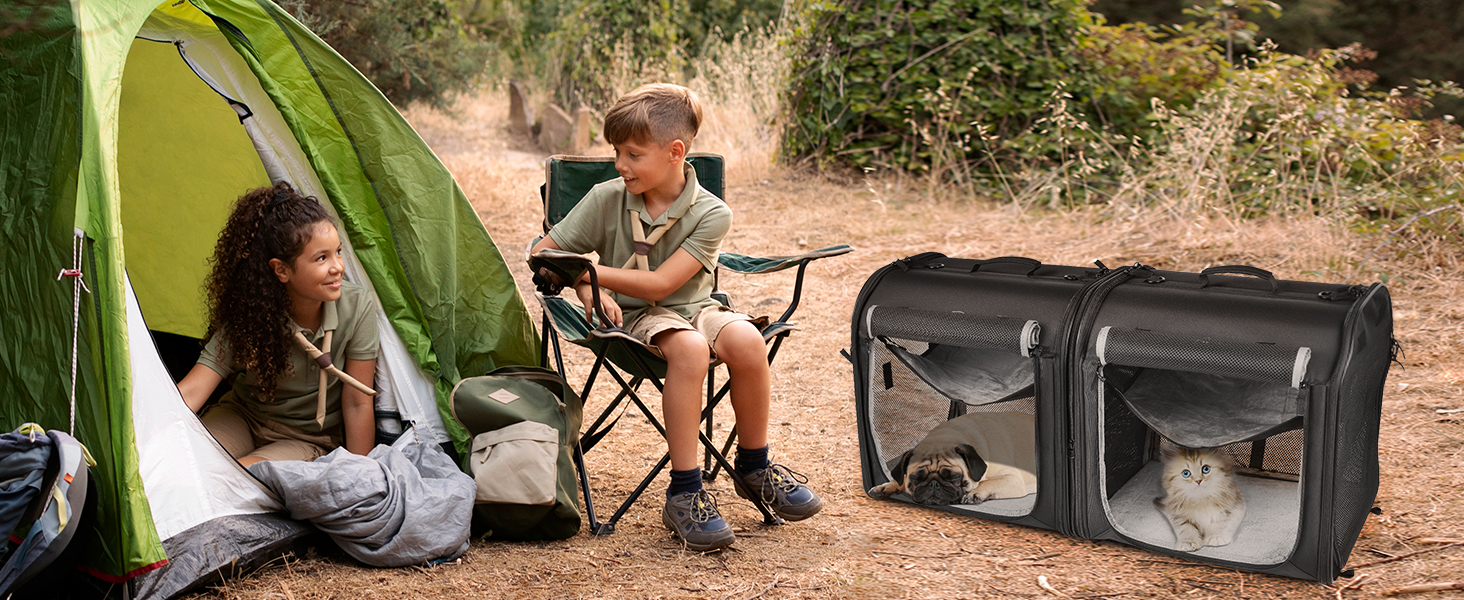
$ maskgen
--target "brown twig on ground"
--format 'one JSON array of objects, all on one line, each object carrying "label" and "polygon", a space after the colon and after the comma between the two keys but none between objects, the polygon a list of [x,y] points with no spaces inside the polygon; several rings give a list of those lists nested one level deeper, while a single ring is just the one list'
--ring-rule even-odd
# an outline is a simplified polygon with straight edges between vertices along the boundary
[{"label": "brown twig on ground", "polygon": [[280,585],[287,600],[295,600],[293,594],[285,582],[281,581]]},{"label": "brown twig on ground", "polygon": [[1441,591],[1464,590],[1464,581],[1458,581],[1454,582],[1442,582],[1410,585],[1383,591],[1382,595],[1387,596],[1391,596],[1418,593],[1423,593]]},{"label": "brown twig on ground", "polygon": [[1389,558],[1351,566],[1347,569],[1355,569],[1393,562],[1421,554],[1436,552],[1450,548],[1460,546],[1464,546],[1464,541],[1460,541],[1432,548],[1399,555]]},{"label": "brown twig on ground", "polygon": [[777,585],[781,573],[775,573],[773,579],[772,583],[755,594],[743,600],[752,600],[761,596],[772,589]]},{"label": "brown twig on ground", "polygon": [[1048,554],[1043,554],[1020,559],[1022,561],[1028,561],[1035,562],[1040,561],[1059,556],[1063,553],[1046,553]]},{"label": "brown twig on ground", "polygon": [[1049,583],[1047,578],[1044,574],[1037,577],[1037,582],[1040,587],[1050,593],[1058,597],[1067,598],[1068,596],[1055,588]]},{"label": "brown twig on ground", "polygon": [[1450,538],[1436,538],[1431,537],[1427,538],[1420,538],[1414,541],[1419,544],[1424,544],[1428,545],[1437,544],[1457,544],[1464,543],[1464,539]]},{"label": "brown twig on ground", "polygon": [[1181,578],[1182,581],[1197,583],[1216,585],[1232,586],[1237,584],[1227,582],[1223,582],[1204,580],[1195,579],[1187,578]]},{"label": "brown twig on ground", "polygon": [[876,555],[895,556],[913,558],[940,559],[951,558],[964,555],[961,553],[950,553],[938,555],[919,555],[894,552],[880,550],[876,550],[871,553]]},{"label": "brown twig on ground", "polygon": [[1337,600],[1342,600],[1344,591],[1351,589],[1359,589],[1365,584],[1371,582],[1374,578],[1368,574],[1362,574],[1346,584],[1335,588],[1334,591]]}]

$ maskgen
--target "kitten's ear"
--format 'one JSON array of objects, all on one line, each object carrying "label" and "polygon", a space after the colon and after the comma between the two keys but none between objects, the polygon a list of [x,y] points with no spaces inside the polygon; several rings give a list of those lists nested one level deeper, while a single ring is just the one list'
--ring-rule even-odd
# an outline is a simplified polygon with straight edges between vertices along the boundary
[{"label": "kitten's ear", "polygon": [[974,482],[981,480],[987,470],[987,464],[972,445],[966,444],[960,444],[955,450],[956,454],[962,457],[967,467],[968,475],[969,479]]},{"label": "kitten's ear", "polygon": [[1172,461],[1178,456],[1180,449],[1177,445],[1171,444],[1165,444],[1161,443],[1161,455],[1164,460],[1168,461]]},{"label": "kitten's ear", "polygon": [[900,458],[891,470],[891,479],[903,487],[905,484],[905,478],[909,462],[913,455],[913,449],[902,454]]}]

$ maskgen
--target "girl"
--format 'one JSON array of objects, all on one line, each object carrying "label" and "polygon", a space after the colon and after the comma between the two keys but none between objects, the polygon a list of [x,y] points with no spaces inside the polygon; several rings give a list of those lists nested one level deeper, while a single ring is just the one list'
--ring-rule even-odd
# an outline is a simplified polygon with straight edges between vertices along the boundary
[{"label": "girl", "polygon": [[320,368],[296,339],[298,332],[318,349],[344,362],[342,371],[371,387],[373,382],[378,343],[375,298],[364,289],[344,281],[341,244],[336,226],[319,200],[297,194],[287,182],[250,191],[237,201],[218,239],[208,280],[209,339],[195,367],[177,384],[187,406],[196,413],[225,378],[243,372],[218,404],[202,416],[203,424],[244,467],[263,460],[312,460],[343,444],[352,453],[366,455],[374,446],[373,398],[332,376],[322,377]]}]

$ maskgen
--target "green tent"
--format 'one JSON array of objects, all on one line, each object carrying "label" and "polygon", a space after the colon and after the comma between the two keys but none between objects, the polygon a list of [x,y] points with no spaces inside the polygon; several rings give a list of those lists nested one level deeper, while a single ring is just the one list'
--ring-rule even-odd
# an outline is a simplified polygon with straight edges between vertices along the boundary
[{"label": "green tent", "polygon": [[[248,189],[284,180],[326,202],[342,224],[349,279],[374,291],[384,312],[378,385],[423,438],[465,450],[466,434],[447,413],[447,395],[457,380],[508,364],[533,364],[539,354],[532,321],[498,250],[448,171],[378,90],[328,46],[268,0],[33,0],[0,7],[10,22],[0,27],[0,425],[8,431],[29,420],[74,433],[96,456],[97,525],[78,541],[86,544],[85,570],[114,582],[168,570],[168,558],[191,550],[170,540],[228,535],[207,524],[277,510],[278,502],[226,456],[182,405],[152,342],[159,333],[201,338],[205,328],[202,284],[213,245],[231,202]],[[154,585],[140,595],[173,595],[174,587]]]}]

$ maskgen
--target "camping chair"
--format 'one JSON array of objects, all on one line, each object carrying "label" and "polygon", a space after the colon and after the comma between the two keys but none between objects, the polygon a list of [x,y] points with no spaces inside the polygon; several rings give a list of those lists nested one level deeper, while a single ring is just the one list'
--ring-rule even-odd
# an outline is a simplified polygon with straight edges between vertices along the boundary
[{"label": "camping chair", "polygon": [[[558,295],[565,282],[572,282],[587,270],[595,291],[593,308],[599,324],[609,324],[599,303],[598,280],[593,261],[582,255],[548,249],[530,257],[530,268],[534,273],[543,312],[541,365],[548,367],[551,350],[557,371],[567,378],[560,344],[561,339],[593,351],[595,359],[579,397],[586,399],[602,368],[620,387],[619,392],[582,435],[575,455],[591,533],[597,535],[613,534],[616,523],[668,464],[671,456],[666,452],[606,523],[599,522],[595,515],[584,457],[620,419],[611,417],[626,400],[634,404],[664,438],[666,431],[636,391],[648,380],[660,391],[667,364],[644,344],[617,327],[595,326],[586,320],[584,310]],[[807,265],[816,259],[848,253],[853,248],[843,244],[795,256],[762,258],[722,252],[714,275],[713,298],[731,308],[730,297],[717,286],[721,268],[744,274],[771,273],[796,266],[798,270],[791,302],[781,316],[760,328],[765,341],[771,345],[767,359],[772,363],[784,339],[794,329],[789,321],[798,306]],[[593,185],[619,177],[611,157],[552,156],[546,162],[546,183],[540,188],[545,210],[543,228],[546,233],[576,205]],[[698,433],[704,452],[703,480],[712,481],[721,469],[734,472],[726,457],[737,437],[735,426],[720,449],[712,442],[714,409],[730,390],[730,381],[717,387],[715,373],[719,360],[709,365],[706,386],[707,401],[701,415],[706,430]],[[720,198],[724,198],[723,158],[715,154],[695,153],[688,156],[701,186]],[[742,489],[764,517],[765,524],[778,524],[783,521],[772,513],[755,490]],[[737,477],[731,477],[735,486],[744,485]]]}]

